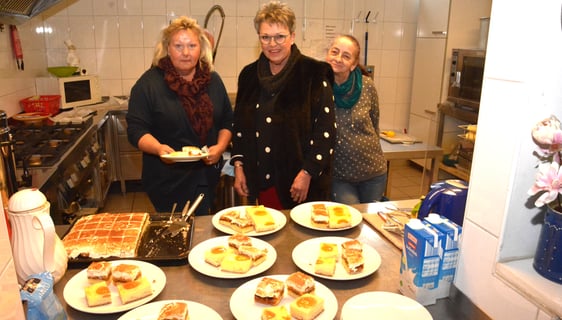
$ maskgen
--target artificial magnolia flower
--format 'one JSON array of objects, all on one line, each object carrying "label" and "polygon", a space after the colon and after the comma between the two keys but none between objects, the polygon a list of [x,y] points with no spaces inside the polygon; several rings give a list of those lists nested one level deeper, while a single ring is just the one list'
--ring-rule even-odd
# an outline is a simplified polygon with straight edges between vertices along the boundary
[{"label": "artificial magnolia flower", "polygon": [[542,163],[539,166],[539,171],[536,176],[536,180],[534,184],[528,192],[529,195],[535,195],[542,192],[535,202],[536,207],[541,207],[558,199],[558,205],[561,205],[559,196],[562,192],[562,170],[560,165],[561,161],[560,154],[562,150],[562,133],[560,121],[553,115],[548,118],[543,120],[536,124],[532,131],[533,141],[539,146],[540,150],[537,150],[537,154]]},{"label": "artificial magnolia flower", "polygon": [[540,192],[545,192],[534,202],[538,208],[555,200],[562,190],[561,191],[562,175],[562,171],[558,162],[554,161],[551,163],[544,163],[539,166],[539,171],[536,177],[535,183],[528,192],[529,195],[534,195]]},{"label": "artificial magnolia flower", "polygon": [[543,120],[536,124],[532,131],[532,136],[537,145],[542,148],[541,153],[552,153],[557,152],[562,150],[562,131],[560,127],[560,122],[556,117],[552,115],[551,117]]}]

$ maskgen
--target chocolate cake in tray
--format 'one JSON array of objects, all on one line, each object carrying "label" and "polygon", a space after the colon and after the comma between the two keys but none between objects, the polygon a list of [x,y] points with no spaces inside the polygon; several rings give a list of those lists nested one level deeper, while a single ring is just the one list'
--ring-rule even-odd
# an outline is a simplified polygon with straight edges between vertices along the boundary
[{"label": "chocolate cake in tray", "polygon": [[[181,221],[168,222],[169,214],[152,214],[140,213],[101,213],[83,216],[76,220],[62,239],[69,258],[69,262],[86,262],[127,258],[132,258],[140,260],[180,260],[187,259],[191,244],[193,228],[193,216],[187,222]],[[174,232],[165,232],[173,225]]]}]

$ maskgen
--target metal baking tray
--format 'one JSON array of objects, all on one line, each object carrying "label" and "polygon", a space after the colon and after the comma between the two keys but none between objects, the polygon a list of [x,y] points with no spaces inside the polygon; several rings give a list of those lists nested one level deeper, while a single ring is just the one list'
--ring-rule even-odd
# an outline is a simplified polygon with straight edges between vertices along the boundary
[{"label": "metal baking tray", "polygon": [[94,261],[104,261],[122,259],[132,259],[155,262],[186,262],[192,245],[192,241],[194,226],[194,218],[193,214],[186,222],[182,222],[174,221],[175,225],[181,223],[180,228],[175,228],[176,232],[170,234],[166,232],[171,225],[168,221],[170,213],[157,213],[155,214],[150,214],[150,222],[145,228],[142,235],[136,257],[109,257],[96,259],[87,257],[83,257],[69,258],[68,263],[79,264],[90,263]]}]

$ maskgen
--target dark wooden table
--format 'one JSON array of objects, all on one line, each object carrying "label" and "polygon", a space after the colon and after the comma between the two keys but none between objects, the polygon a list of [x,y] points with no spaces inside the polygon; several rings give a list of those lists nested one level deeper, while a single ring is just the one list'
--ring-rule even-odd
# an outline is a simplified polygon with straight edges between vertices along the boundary
[{"label": "dark wooden table", "polygon": [[[356,227],[348,230],[332,232],[317,231],[300,226],[291,220],[288,212],[284,212],[287,216],[287,223],[284,228],[277,232],[260,238],[273,246],[277,252],[277,259],[273,266],[263,273],[252,277],[240,279],[223,279],[206,276],[191,268],[187,261],[174,265],[158,264],[166,275],[167,281],[165,288],[153,301],[176,299],[188,300],[204,304],[213,309],[221,315],[223,319],[234,319],[229,306],[229,300],[235,289],[251,279],[267,275],[288,274],[300,270],[292,261],[291,255],[293,248],[303,241],[317,237],[331,236],[356,238],[376,249],[382,258],[381,267],[373,274],[361,279],[341,281],[316,278],[317,281],[323,284],[333,291],[338,301],[338,311],[336,319],[339,319],[342,306],[349,298],[360,293],[370,291],[384,291],[398,293],[398,281],[401,252],[373,229],[364,221]],[[64,307],[68,315],[68,319],[79,319],[83,320],[94,319],[98,320],[119,318],[124,312],[112,314],[90,314],[75,310],[64,302],[63,293],[65,283],[83,269],[70,266],[62,279],[54,286],[54,290]],[[193,246],[207,239],[226,235],[212,226],[211,216],[196,217],[193,239]],[[434,319],[463,319],[457,311],[455,303],[450,299],[442,299],[432,306],[427,306]],[[369,205],[357,205],[356,208],[363,212],[369,212]],[[64,228],[59,227],[59,232],[64,232]]]}]

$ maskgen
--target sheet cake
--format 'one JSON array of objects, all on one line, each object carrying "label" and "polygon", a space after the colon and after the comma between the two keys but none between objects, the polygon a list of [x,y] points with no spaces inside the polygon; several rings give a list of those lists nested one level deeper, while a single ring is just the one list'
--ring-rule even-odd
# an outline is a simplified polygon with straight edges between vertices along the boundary
[{"label": "sheet cake", "polygon": [[69,258],[86,257],[94,259],[112,257],[128,258],[137,256],[137,249],[145,227],[149,221],[149,213],[100,213],[91,215],[84,216],[75,222],[71,229],[63,239],[63,242]]}]

